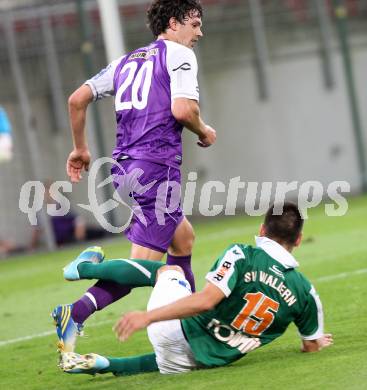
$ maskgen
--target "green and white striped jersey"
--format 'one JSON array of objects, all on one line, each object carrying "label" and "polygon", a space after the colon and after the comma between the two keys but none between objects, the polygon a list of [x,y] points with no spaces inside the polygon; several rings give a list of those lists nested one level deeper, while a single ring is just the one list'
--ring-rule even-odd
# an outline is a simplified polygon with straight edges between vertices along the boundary
[{"label": "green and white striped jersey", "polygon": [[208,281],[222,290],[226,297],[212,310],[193,317],[182,320],[182,325],[197,362],[207,367],[221,366],[233,362],[259,346],[267,344],[283,334],[291,322],[295,323],[303,339],[310,340],[320,338],[323,334],[323,316],[321,303],[313,287],[307,279],[299,272],[295,268],[298,264],[292,255],[276,242],[265,237],[257,237],[257,247],[239,244],[232,245],[219,257],[206,277]]}]

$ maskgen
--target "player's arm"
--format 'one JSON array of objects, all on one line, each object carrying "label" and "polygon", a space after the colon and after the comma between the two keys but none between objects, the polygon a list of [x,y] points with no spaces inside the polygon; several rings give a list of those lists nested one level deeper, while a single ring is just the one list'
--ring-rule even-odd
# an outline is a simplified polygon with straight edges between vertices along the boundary
[{"label": "player's arm", "polygon": [[212,309],[225,298],[225,294],[217,287],[211,283],[207,283],[203,290],[164,306],[147,312],[132,312],[122,316],[115,326],[114,329],[120,341],[124,341],[135,332],[146,327],[155,322],[185,318],[193,316]]},{"label": "player's arm", "polygon": [[88,105],[93,101],[101,99],[108,96],[113,96],[114,92],[113,79],[116,68],[121,59],[114,61],[99,73],[76,90],[68,99],[69,115],[74,147],[73,151],[71,152],[67,161],[67,173],[72,182],[79,182],[82,178],[81,174],[83,170],[88,171],[91,157],[88,146],[86,134],[86,118]]},{"label": "player's arm", "polygon": [[91,88],[87,85],[84,84],[75,91],[71,95],[68,100],[69,115],[73,141],[74,149],[81,150],[88,149],[85,129],[87,106],[92,102],[94,97]]},{"label": "player's arm", "polygon": [[331,334],[324,334],[324,316],[321,301],[313,286],[311,286],[305,305],[304,309],[300,316],[296,319],[295,323],[298,328],[302,340],[301,349],[302,352],[317,352],[324,348],[333,345],[333,338]]},{"label": "player's arm", "polygon": [[178,97],[173,100],[171,108],[172,113],[176,120],[199,137],[199,145],[206,147],[212,145],[216,140],[216,133],[214,129],[209,126],[205,124],[200,115],[200,110],[198,102],[194,100],[183,97]]},{"label": "player's arm", "polygon": [[171,110],[174,118],[192,132],[196,134],[199,138],[198,145],[206,147],[212,145],[216,140],[216,133],[214,129],[204,123],[200,115],[199,100],[199,90],[197,78],[198,67],[196,57],[193,51],[183,46],[172,45],[168,44],[167,51],[167,68],[170,78],[171,102]]},{"label": "player's arm", "polygon": [[81,174],[83,170],[88,171],[90,160],[90,153],[88,147],[85,128],[86,120],[87,107],[93,100],[93,94],[91,88],[86,85],[82,85],[69,97],[68,101],[69,115],[74,148],[68,158],[66,167],[68,176],[69,176],[72,182],[79,182],[82,178]]}]

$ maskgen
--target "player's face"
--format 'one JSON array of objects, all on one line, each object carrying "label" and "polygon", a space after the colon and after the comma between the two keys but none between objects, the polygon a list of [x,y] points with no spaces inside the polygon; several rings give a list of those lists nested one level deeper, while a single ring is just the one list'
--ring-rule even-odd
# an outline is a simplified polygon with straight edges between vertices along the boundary
[{"label": "player's face", "polygon": [[177,28],[176,32],[176,36],[177,42],[187,47],[192,48],[203,35],[202,30],[201,32],[202,22],[201,18],[198,13],[199,12],[194,11],[189,14],[184,20],[182,24],[177,22],[176,28]]}]

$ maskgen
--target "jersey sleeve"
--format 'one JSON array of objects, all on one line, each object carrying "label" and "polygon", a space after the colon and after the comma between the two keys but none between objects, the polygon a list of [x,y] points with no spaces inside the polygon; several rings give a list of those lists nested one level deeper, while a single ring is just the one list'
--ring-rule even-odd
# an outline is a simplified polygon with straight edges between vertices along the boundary
[{"label": "jersey sleeve", "polygon": [[199,101],[199,90],[197,78],[198,67],[195,53],[190,49],[184,46],[175,44],[174,46],[169,43],[167,45],[167,68],[170,78],[171,101],[176,98],[183,97],[194,100]]},{"label": "jersey sleeve", "polygon": [[209,272],[206,276],[207,281],[213,284],[221,290],[227,298],[231,294],[236,285],[239,274],[237,262],[241,259],[246,258],[241,248],[237,245],[233,245],[227,249],[223,255],[218,259]]},{"label": "jersey sleeve", "polygon": [[114,75],[117,67],[123,58],[123,57],[118,58],[120,59],[115,60],[109,64],[106,68],[102,69],[99,73],[90,79],[85,82],[85,85],[88,85],[91,89],[94,97],[94,101],[110,96],[114,96]]},{"label": "jersey sleeve", "polygon": [[319,297],[316,291],[312,285],[306,300],[306,302],[304,309],[298,319],[296,319],[295,323],[299,331],[300,335],[303,340],[316,340],[324,335],[324,322],[322,305]]}]

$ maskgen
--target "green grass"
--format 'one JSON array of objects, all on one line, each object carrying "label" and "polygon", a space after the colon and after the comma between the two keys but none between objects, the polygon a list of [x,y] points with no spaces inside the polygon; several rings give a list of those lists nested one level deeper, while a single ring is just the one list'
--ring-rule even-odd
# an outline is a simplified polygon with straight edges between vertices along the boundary
[{"label": "green grass", "polygon": [[[284,336],[267,346],[251,353],[235,364],[218,369],[204,370],[176,376],[164,376],[157,373],[116,378],[110,374],[95,377],[62,374],[56,367],[57,359],[54,334],[4,345],[1,341],[39,334],[53,329],[49,313],[56,304],[71,302],[80,296],[88,286],[89,282],[66,283],[62,277],[61,268],[82,249],[74,248],[50,254],[39,254],[0,262],[0,389],[34,390],[71,389],[174,389],[195,389],[263,389],[270,387],[288,389],[367,389],[367,354],[366,350],[367,308],[365,301],[367,290],[367,273],[354,272],[367,268],[367,197],[351,198],[348,213],[343,217],[325,217],[323,206],[311,211],[304,232],[304,243],[294,254],[301,264],[300,270],[314,283],[324,304],[326,330],[334,334],[335,346],[315,354],[303,354],[299,352],[300,341],[295,327],[291,326]],[[98,313],[88,321],[86,329],[87,337],[79,339],[77,350],[81,352],[95,352],[111,356],[125,356],[150,352],[151,348],[144,331],[136,334],[126,343],[119,343],[115,338],[111,328],[121,312],[145,307],[150,289],[136,289],[128,297]],[[195,248],[193,266],[199,288],[204,284],[204,276],[214,260],[226,246],[233,242],[252,242],[261,220],[257,218],[229,217],[195,224],[197,238]],[[129,244],[119,238],[105,245],[106,256],[113,258],[126,256],[129,252]],[[322,279],[336,274],[347,273],[346,277]]]}]

